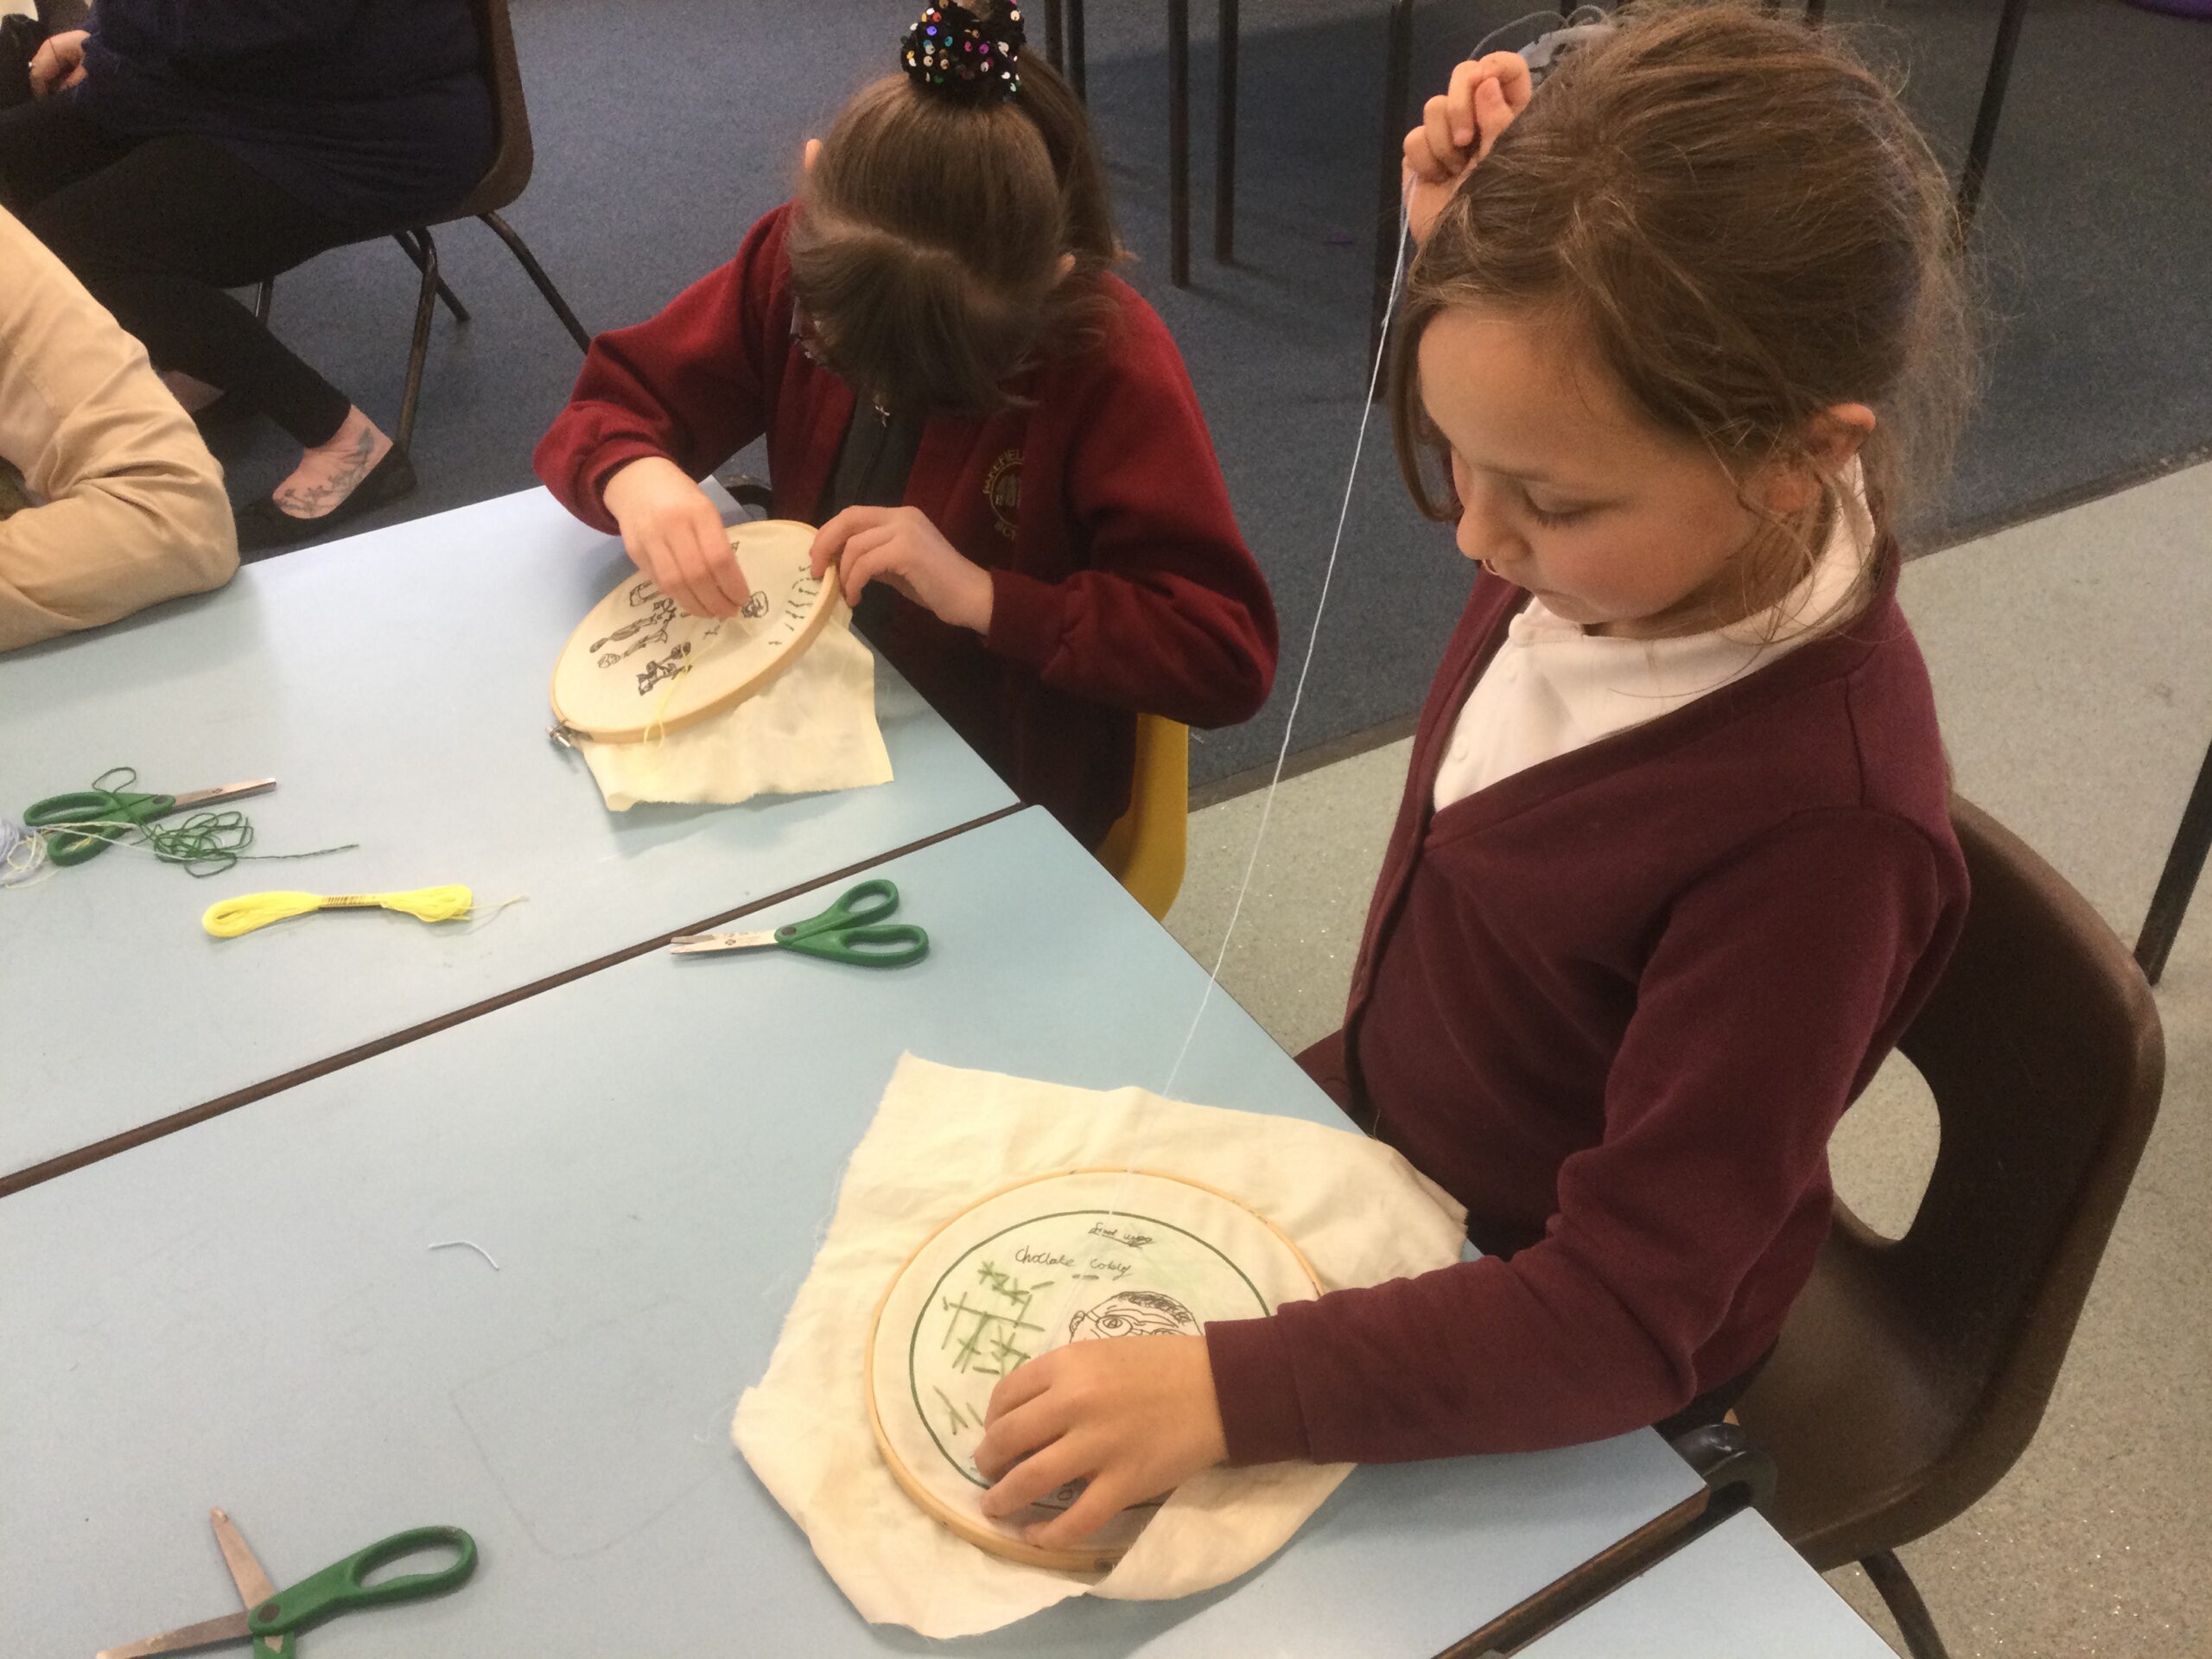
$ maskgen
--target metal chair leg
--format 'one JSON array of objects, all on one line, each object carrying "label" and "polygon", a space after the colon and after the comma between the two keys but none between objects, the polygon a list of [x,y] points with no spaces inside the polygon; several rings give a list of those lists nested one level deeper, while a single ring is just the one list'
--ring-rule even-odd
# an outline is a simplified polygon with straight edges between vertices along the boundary
[{"label": "metal chair leg", "polygon": [[1929,1611],[1912,1580],[1893,1552],[1881,1551],[1860,1560],[1860,1564],[1897,1621],[1913,1659],[1948,1659],[1948,1650]]},{"label": "metal chair leg", "polygon": [[[470,314],[441,276],[436,283],[436,292],[457,322],[464,324],[470,321]],[[396,232],[393,238],[406,252],[420,270],[424,267],[424,255],[410,238],[425,233],[419,232]]]},{"label": "metal chair leg", "polygon": [[1380,344],[1387,316],[1392,278],[1396,264],[1402,168],[1402,141],[1408,127],[1406,107],[1408,98],[1414,0],[1395,0],[1391,9],[1384,89],[1379,166],[1373,285],[1369,349],[1370,359]]},{"label": "metal chair leg", "polygon": [[1087,100],[1086,29],[1084,0],[1067,0],[1067,41],[1068,79],[1079,101]]},{"label": "metal chair leg", "polygon": [[2158,984],[2212,847],[2212,749],[2208,749],[2153,896],[2133,954],[2150,983]]},{"label": "metal chair leg", "polygon": [[422,276],[401,410],[394,441],[403,449],[410,447],[416,417],[435,307],[440,285],[435,244],[426,228],[415,232],[422,245]]},{"label": "metal chair leg", "polygon": [[1065,35],[1064,12],[1062,0],[1046,0],[1046,48],[1047,58],[1055,69],[1065,70],[1064,39]]},{"label": "metal chair leg", "polygon": [[1190,285],[1189,11],[1189,0],[1168,0],[1169,102],[1169,156],[1171,210],[1171,280],[1178,288]]},{"label": "metal chair leg", "polygon": [[481,219],[505,243],[581,350],[588,351],[591,337],[519,235],[494,211],[480,215]]},{"label": "metal chair leg", "polygon": [[1974,128],[1958,188],[1957,212],[1961,237],[1969,229],[1979,205],[2024,16],[2026,0],[2005,0]]},{"label": "metal chair leg", "polygon": [[265,327],[268,323],[273,303],[274,277],[264,279],[259,286],[256,312],[257,321]]},{"label": "metal chair leg", "polygon": [[1226,264],[1233,262],[1239,29],[1239,0],[1219,0],[1219,76],[1218,79],[1214,254],[1217,263]]}]

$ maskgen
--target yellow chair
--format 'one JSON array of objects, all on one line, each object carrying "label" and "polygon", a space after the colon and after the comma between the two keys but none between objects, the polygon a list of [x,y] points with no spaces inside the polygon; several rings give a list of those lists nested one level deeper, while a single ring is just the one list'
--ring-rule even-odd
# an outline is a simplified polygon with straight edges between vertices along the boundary
[{"label": "yellow chair", "polygon": [[1155,918],[1164,920],[1179,890],[1185,868],[1188,810],[1188,727],[1162,717],[1143,713],[1138,716],[1131,800],[1128,810],[1112,827],[1097,851],[1099,861]]}]

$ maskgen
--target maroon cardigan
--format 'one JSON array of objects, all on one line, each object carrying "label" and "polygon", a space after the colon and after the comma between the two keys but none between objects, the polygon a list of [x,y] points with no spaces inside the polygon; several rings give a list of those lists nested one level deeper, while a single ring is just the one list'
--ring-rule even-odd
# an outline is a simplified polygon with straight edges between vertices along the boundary
[{"label": "maroon cardigan", "polygon": [[1947,771],[1924,664],[1887,582],[1859,620],[1680,709],[1535,766],[1435,812],[1432,788],[1458,713],[1524,595],[1486,575],[1478,580],[1429,696],[1355,971],[1344,1035],[1351,1106],[1466,1207],[1483,1260],[1285,1306],[1272,1319],[1210,1325],[1210,1352],[1232,1459],[1389,1460],[1538,1448],[1605,1437],[1658,1421],[1751,1366],[1773,1342],[1830,1226],[1830,1131],[1926,999],[1957,937],[1967,906],[1967,873],[1948,820]]},{"label": "maroon cardigan", "polygon": [[[1101,279],[1119,309],[1103,347],[1045,362],[1011,387],[1027,404],[976,419],[938,415],[927,420],[905,494],[964,556],[992,571],[995,601],[988,638],[947,624],[896,594],[877,645],[1026,802],[1048,807],[1084,844],[1094,847],[1128,804],[1136,711],[1211,728],[1249,720],[1264,703],[1274,671],[1278,629],[1268,589],[1237,530],[1217,458],[1179,353],[1157,315],[1124,283]],[[595,339],[569,404],[537,448],[535,468],[556,497],[582,520],[612,533],[602,488],[614,469],[639,456],[664,455],[696,478],[765,432],[778,516],[811,522],[855,405],[851,387],[804,355],[792,333],[786,203],[753,225],[734,260],[689,288],[652,321]]]}]

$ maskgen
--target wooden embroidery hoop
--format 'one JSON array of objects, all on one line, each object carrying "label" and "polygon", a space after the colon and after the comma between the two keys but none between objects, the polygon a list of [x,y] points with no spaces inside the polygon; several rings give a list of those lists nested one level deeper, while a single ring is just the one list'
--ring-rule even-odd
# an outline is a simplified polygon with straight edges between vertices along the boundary
[{"label": "wooden embroidery hoop", "polygon": [[632,742],[683,728],[722,712],[762,690],[793,664],[817,636],[842,601],[834,575],[816,582],[809,571],[814,528],[794,521],[766,519],[732,524],[727,535],[760,612],[727,619],[690,616],[675,608],[648,576],[634,572],[593,607],[568,639],[554,670],[550,698],[562,729],[599,741]]},{"label": "wooden embroidery hoop", "polygon": [[869,1422],[880,1455],[897,1484],[922,1510],[958,1536],[992,1554],[1022,1564],[1064,1571],[1102,1573],[1112,1567],[1129,1546],[1053,1548],[1033,1545],[993,1529],[977,1512],[963,1511],[945,1503],[905,1463],[887,1433],[876,1397],[876,1346],[884,1313],[909,1270],[938,1238],[974,1211],[1014,1191],[1039,1183],[1090,1174],[1142,1176],[1194,1188],[1249,1215],[1286,1250],[1316,1297],[1323,1293],[1317,1275],[1297,1245],[1265,1215],[1234,1195],[1203,1181],[1163,1171],[1093,1165],[1060,1169],[1014,1181],[981,1196],[934,1229],[911,1251],[888,1281],[871,1318],[862,1363]]}]

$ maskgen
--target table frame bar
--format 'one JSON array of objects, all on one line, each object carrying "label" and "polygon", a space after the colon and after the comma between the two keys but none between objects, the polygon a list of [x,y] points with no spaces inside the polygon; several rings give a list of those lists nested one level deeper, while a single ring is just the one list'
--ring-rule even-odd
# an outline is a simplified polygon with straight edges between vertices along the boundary
[{"label": "table frame bar", "polygon": [[0,1176],[1,1198],[217,1116],[574,981],[662,948],[680,934],[714,930],[829,883],[845,879],[1026,810],[1017,802],[936,833],[874,854],[862,861],[817,875],[731,910],[677,927],[645,940],[166,1116]]}]

